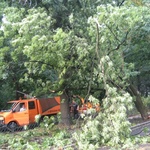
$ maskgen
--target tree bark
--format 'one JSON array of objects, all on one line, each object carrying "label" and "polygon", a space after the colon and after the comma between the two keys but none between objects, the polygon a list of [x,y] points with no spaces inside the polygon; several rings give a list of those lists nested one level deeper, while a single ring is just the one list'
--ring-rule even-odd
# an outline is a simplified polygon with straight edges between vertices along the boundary
[{"label": "tree bark", "polygon": [[144,120],[148,118],[148,115],[147,110],[142,101],[141,96],[139,92],[136,87],[132,84],[130,84],[128,88],[129,90],[129,94],[130,92],[131,96],[135,96],[136,98],[136,100],[134,100],[134,103],[137,109],[141,115],[142,119]]},{"label": "tree bark", "polygon": [[69,98],[67,94],[66,93],[65,91],[61,96],[61,122],[63,125],[70,126],[71,124],[71,122],[69,110]]}]

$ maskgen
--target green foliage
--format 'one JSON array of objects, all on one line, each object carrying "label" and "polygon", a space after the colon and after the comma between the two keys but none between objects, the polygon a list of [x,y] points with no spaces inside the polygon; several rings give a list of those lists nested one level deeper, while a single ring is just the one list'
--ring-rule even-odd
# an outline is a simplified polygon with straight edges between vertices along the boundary
[{"label": "green foliage", "polygon": [[[124,1],[94,1],[90,0],[76,1],[56,1],[44,0],[37,3],[37,7],[31,8],[11,7],[3,8],[4,4],[0,2],[0,15],[4,14],[8,22],[1,22],[0,41],[0,78],[3,82],[3,86],[0,89],[0,93],[3,97],[7,94],[1,92],[5,89],[11,92],[14,89],[19,89],[40,95],[47,93],[50,95],[50,90],[62,91],[66,88],[70,92],[85,95],[92,95],[92,99],[97,99],[101,95],[100,88],[105,89],[106,93],[103,102],[102,112],[95,118],[87,118],[81,132],[73,134],[79,149],[95,149],[100,146],[107,145],[118,149],[122,147],[124,149],[128,146],[132,146],[132,140],[130,136],[130,124],[126,119],[126,112],[132,105],[131,97],[125,92],[128,85],[128,80],[138,75],[144,75],[144,80],[148,80],[149,68],[149,19],[149,14],[148,1],[145,6],[141,1],[128,1],[121,3]],[[44,118],[44,122],[41,126],[45,135],[49,134],[53,135],[52,136],[38,142],[33,142],[30,137],[36,136],[37,132],[27,132],[22,136],[8,141],[8,145],[13,145],[11,149],[46,149],[50,147],[63,147],[68,144],[72,144],[74,140],[67,131],[63,130],[62,131],[55,129],[53,118]],[[10,92],[8,95],[12,96]],[[51,131],[55,132],[51,134]]]},{"label": "green foliage", "polygon": [[[74,134],[76,141],[77,142],[80,149],[86,149],[90,146],[93,150],[103,145],[106,145],[111,147],[120,148],[125,148],[133,146],[132,141],[130,135],[130,125],[129,121],[126,120],[127,116],[126,113],[127,109],[127,107],[129,111],[132,107],[132,99],[129,94],[124,91],[126,90],[120,89],[120,90],[111,86],[111,83],[110,85],[106,84],[105,87],[106,89],[107,97],[103,99],[103,106],[101,111],[95,119],[87,117],[87,123],[83,125],[81,132],[77,133]],[[106,73],[105,78],[102,79],[105,85],[105,80],[109,79],[109,75],[107,75],[107,71],[111,69],[113,69],[113,73],[115,73],[115,71],[113,67],[113,62],[110,66],[108,66],[104,64],[108,63],[108,65],[110,60],[106,57],[101,60],[100,59],[101,64],[101,68],[106,69]],[[116,82],[117,78],[114,78],[113,81]]]},{"label": "green foliage", "polygon": [[144,104],[148,107],[146,108],[150,109],[150,96],[146,97],[144,97],[142,98],[144,102]]},{"label": "green foliage", "polygon": [[0,88],[0,97],[1,95],[0,100],[0,110],[4,107],[9,100],[11,100],[15,99],[15,94],[14,96],[15,92],[14,94],[13,91],[14,89],[11,87],[10,86],[8,83],[3,83],[1,87]]},{"label": "green foliage", "polygon": [[51,131],[54,127],[55,123],[55,119],[52,115],[50,118],[47,116],[46,115],[43,119],[42,123],[39,125],[45,129],[45,133],[48,134],[49,134],[49,130],[51,133]]},{"label": "green foliage", "polygon": [[[29,86],[30,88],[30,92],[32,91],[31,87],[35,88],[34,89],[38,86],[42,86],[43,91],[41,89],[37,89],[37,93],[35,90],[35,94],[39,95],[44,92],[45,94],[48,90],[45,86],[49,85],[57,79],[56,73],[53,69],[51,65],[46,61],[38,60],[37,53],[35,50],[36,49],[40,51],[42,50],[43,44],[46,51],[45,44],[49,45],[49,41],[48,37],[46,37],[49,33],[48,31],[50,27],[49,25],[50,21],[50,17],[47,17],[46,12],[43,11],[45,10],[38,8],[38,12],[34,9],[29,10],[28,16],[26,19],[26,13],[25,9],[20,9],[13,7],[11,7],[4,10],[8,24],[4,23],[3,24],[3,28],[4,28],[2,41],[5,47],[1,47],[1,54],[2,58],[1,62],[0,62],[3,69],[1,74],[0,75],[4,79],[8,79],[9,76],[10,80],[11,80],[15,78],[16,89],[19,85],[20,84],[22,88],[18,90],[28,90]],[[48,54],[44,56],[44,51],[43,54],[42,59],[48,58]],[[29,61],[30,55],[32,55],[36,57]],[[36,26],[37,20],[37,19],[41,20]],[[48,18],[44,21],[43,22],[43,17]],[[31,53],[28,53],[30,49]],[[36,14],[34,15],[32,17],[32,14]],[[44,31],[45,33],[47,35],[44,35]],[[47,67],[51,69],[48,69],[47,71]],[[38,79],[39,77],[43,79]],[[34,80],[36,80],[36,85]],[[43,82],[42,80],[47,80]],[[29,47],[28,49],[27,51],[27,47]],[[38,43],[36,42],[39,41]],[[28,65],[28,70],[27,68]],[[41,71],[39,70],[42,69]],[[51,74],[50,76],[48,75]]]},{"label": "green foliage", "polygon": [[[97,23],[93,22],[93,28],[89,27],[87,20],[89,16],[95,16],[91,14],[97,13],[95,7],[97,6],[96,2],[91,3],[91,1],[85,2],[80,3],[82,11],[78,11],[80,7],[76,8],[74,12],[70,16],[70,24],[72,27],[72,32],[66,32],[61,29],[53,30],[53,26],[55,22],[52,18],[51,13],[50,15],[42,8],[33,8],[28,10],[22,9],[13,8],[7,9],[5,11],[10,22],[14,20],[13,27],[11,32],[7,32],[10,30],[10,25],[6,26],[8,30],[5,35],[13,36],[11,40],[12,45],[15,50],[10,53],[14,61],[18,62],[18,57],[24,58],[23,62],[25,66],[28,70],[24,77],[20,79],[20,83],[25,84],[30,83],[29,86],[31,85],[37,89],[36,93],[42,92],[43,93],[47,92],[50,87],[56,90],[66,87],[69,88],[76,87],[80,86],[86,88],[90,84],[94,88],[98,88],[101,86],[100,82],[97,77],[97,61],[95,58],[95,45],[96,39],[95,33],[97,32],[95,29],[96,24]],[[98,7],[98,13],[100,13],[97,18],[99,23],[101,36],[99,40],[101,46],[100,53],[102,57],[106,54],[110,54],[111,56],[110,60],[115,61],[116,68],[118,68],[118,75],[121,71],[121,67],[119,70],[120,62],[122,62],[122,66],[124,66],[122,57],[122,53],[126,48],[125,44],[126,36],[130,30],[134,27],[134,22],[137,22],[138,19],[138,8],[131,7],[129,10],[122,6],[121,9],[117,7],[111,7],[111,5],[107,5],[107,11],[104,4],[102,7]],[[131,74],[125,65],[126,73],[129,77]],[[71,3],[68,5],[64,4],[68,10],[71,6]],[[49,5],[50,1],[43,1],[44,4]],[[122,49],[122,51],[116,52],[117,48]],[[91,11],[88,15],[87,13],[87,9]],[[116,77],[112,73],[111,78]],[[58,7],[59,10],[62,11],[61,7]],[[12,35],[16,33],[16,37]],[[58,2],[63,4],[63,1]],[[14,16],[16,12],[18,15]],[[8,15],[11,15],[10,19]],[[95,73],[92,73],[94,69]],[[13,11],[14,15],[11,14]],[[124,77],[124,72],[122,76]],[[102,53],[105,51],[105,54]],[[136,15],[137,17],[133,17]],[[77,19],[80,17],[81,19]],[[78,77],[78,81],[76,80]],[[7,13],[11,12],[10,14]]]}]

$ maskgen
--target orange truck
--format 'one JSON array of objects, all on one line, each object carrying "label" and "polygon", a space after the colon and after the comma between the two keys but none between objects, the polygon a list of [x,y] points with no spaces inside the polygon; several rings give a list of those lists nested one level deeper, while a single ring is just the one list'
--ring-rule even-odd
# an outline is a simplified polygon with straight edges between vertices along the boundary
[{"label": "orange truck", "polygon": [[0,127],[7,127],[10,129],[14,129],[18,126],[22,126],[27,125],[34,123],[36,123],[35,118],[36,115],[41,115],[41,117],[46,116],[52,115],[56,114],[60,112],[60,97],[55,97],[53,98],[48,98],[38,99],[36,98],[24,99],[9,101],[6,106],[5,109],[0,111]]}]

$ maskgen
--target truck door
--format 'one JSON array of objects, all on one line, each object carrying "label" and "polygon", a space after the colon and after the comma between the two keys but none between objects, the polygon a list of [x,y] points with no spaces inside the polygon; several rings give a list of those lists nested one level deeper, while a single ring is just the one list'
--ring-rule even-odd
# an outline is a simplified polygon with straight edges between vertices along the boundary
[{"label": "truck door", "polygon": [[29,123],[34,123],[35,121],[35,117],[38,113],[38,110],[35,99],[34,101],[30,101],[28,102],[29,116]]},{"label": "truck door", "polygon": [[21,102],[23,103],[18,103],[18,104],[13,110],[13,120],[17,122],[20,126],[29,124],[29,118],[27,106],[27,103]]}]

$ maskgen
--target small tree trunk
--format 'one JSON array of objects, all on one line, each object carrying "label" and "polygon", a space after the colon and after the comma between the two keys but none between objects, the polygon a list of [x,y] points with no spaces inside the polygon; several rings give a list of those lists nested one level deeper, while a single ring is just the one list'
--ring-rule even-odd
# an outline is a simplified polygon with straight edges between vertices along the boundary
[{"label": "small tree trunk", "polygon": [[148,115],[147,110],[144,105],[141,99],[141,96],[139,92],[133,84],[130,84],[129,87],[129,91],[131,95],[136,97],[136,101],[135,99],[134,103],[137,109],[141,115],[142,119],[144,120],[148,118]]},{"label": "small tree trunk", "polygon": [[61,96],[61,123],[65,125],[70,126],[71,123],[69,111],[69,98],[66,93],[63,93]]}]

